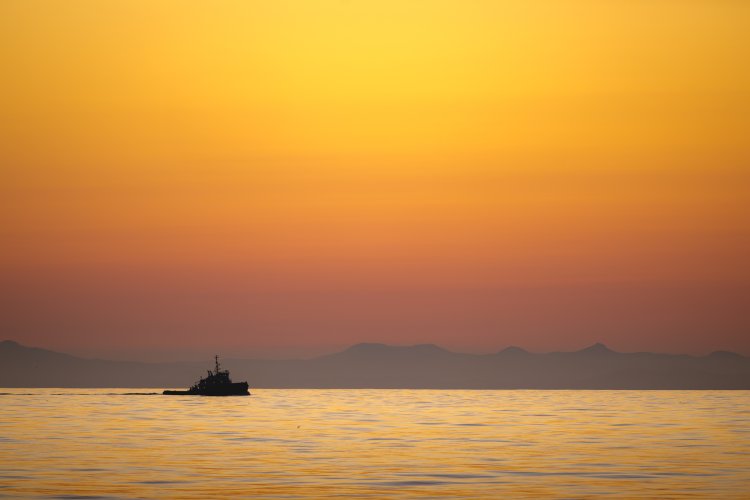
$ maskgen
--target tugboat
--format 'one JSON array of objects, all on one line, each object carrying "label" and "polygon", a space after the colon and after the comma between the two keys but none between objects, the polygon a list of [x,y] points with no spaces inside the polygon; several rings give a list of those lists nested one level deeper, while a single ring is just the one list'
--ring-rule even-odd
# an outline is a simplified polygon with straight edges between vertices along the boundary
[{"label": "tugboat", "polygon": [[232,382],[229,376],[229,370],[221,370],[219,365],[218,356],[215,356],[215,371],[208,370],[208,376],[200,380],[187,390],[164,390],[163,395],[192,395],[215,396],[245,396],[250,395],[247,382]]}]

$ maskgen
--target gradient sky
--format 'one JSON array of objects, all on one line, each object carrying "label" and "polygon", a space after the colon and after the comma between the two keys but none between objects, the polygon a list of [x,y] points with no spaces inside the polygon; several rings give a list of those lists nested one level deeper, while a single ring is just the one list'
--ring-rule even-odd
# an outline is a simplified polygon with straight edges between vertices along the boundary
[{"label": "gradient sky", "polygon": [[246,356],[309,356],[365,340],[401,344],[432,342],[457,350],[488,353],[514,343],[535,351],[572,350],[600,340],[614,348],[702,354],[720,348],[750,354],[750,3],[742,0],[486,1],[481,0],[219,1],[3,1],[0,5],[0,338],[71,352],[116,357],[186,357],[216,352]]}]

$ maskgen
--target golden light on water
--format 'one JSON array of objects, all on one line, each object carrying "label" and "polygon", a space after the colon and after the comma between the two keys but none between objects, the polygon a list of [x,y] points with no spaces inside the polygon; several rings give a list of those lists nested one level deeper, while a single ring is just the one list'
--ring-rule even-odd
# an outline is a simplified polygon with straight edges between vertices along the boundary
[{"label": "golden light on water", "polygon": [[249,398],[203,398],[104,394],[128,390],[14,389],[1,397],[0,492],[11,497],[93,495],[99,497],[144,498],[328,497],[421,498],[581,498],[607,494],[620,498],[744,498],[750,476],[742,458],[750,452],[747,430],[747,391],[546,391],[258,390]]}]

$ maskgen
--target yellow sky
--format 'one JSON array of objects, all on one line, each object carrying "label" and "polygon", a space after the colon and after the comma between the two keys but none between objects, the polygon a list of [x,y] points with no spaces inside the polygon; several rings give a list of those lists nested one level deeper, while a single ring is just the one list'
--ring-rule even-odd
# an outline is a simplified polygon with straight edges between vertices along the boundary
[{"label": "yellow sky", "polygon": [[4,1],[0,5],[0,156],[3,268],[20,274],[22,283],[49,272],[137,269],[147,282],[158,270],[212,269],[229,284],[237,271],[256,273],[252,287],[288,289],[395,289],[650,281],[748,284],[750,189],[750,4],[743,1],[386,1]]}]

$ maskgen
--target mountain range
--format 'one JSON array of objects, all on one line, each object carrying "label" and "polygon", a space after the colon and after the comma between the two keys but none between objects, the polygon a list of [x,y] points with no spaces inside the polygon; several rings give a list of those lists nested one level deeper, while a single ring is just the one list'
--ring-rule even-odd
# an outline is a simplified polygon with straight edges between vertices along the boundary
[{"label": "mountain range", "polygon": [[[408,388],[439,389],[750,389],[750,358],[732,352],[718,351],[705,356],[663,354],[643,352],[620,354],[599,343],[575,352],[531,353],[515,346],[493,354],[469,354],[452,352],[435,345],[395,346],[363,342],[343,351],[310,359],[278,360],[222,359],[222,365],[231,370],[234,381],[248,381],[252,388]],[[190,385],[212,367],[212,361],[156,363],[114,361],[83,358],[43,349],[24,346],[14,341],[0,341],[0,387],[60,387],[183,388]]]}]

